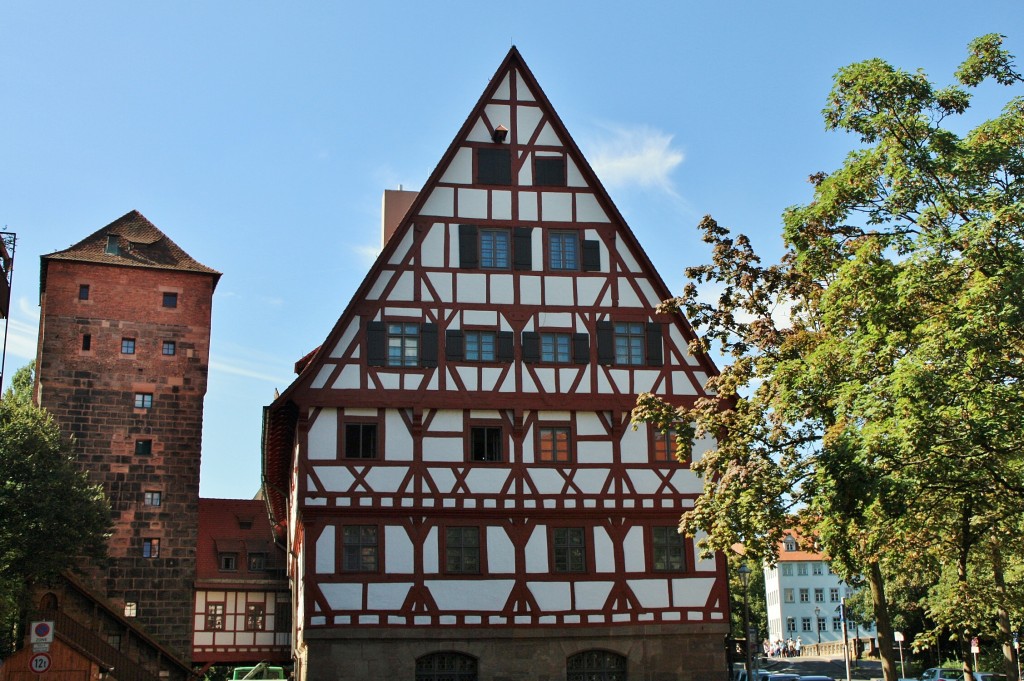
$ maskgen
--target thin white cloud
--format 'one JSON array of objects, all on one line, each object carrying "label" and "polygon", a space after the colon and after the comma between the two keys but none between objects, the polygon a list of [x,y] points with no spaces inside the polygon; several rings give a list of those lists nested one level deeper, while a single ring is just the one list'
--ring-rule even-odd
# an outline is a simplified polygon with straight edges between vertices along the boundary
[{"label": "thin white cloud", "polygon": [[381,252],[379,246],[357,245],[352,247],[353,252],[360,258],[367,267],[371,267]]},{"label": "thin white cloud", "polygon": [[6,351],[8,362],[13,358],[24,360],[22,364],[35,359],[36,354],[39,323],[39,306],[23,297],[18,297],[15,302],[16,308],[12,317],[6,321],[7,327],[7,340]]},{"label": "thin white cloud", "polygon": [[603,135],[592,140],[587,157],[603,184],[610,188],[636,186],[646,189],[658,189],[676,197],[671,177],[672,173],[685,159],[683,151],[672,147],[673,135],[645,126],[628,127],[619,125],[602,125]]}]

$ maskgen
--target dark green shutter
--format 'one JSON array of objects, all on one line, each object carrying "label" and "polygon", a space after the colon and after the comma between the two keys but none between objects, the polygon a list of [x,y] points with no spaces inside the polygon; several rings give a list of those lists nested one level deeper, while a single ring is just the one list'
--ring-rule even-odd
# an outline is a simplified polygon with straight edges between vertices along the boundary
[{"label": "dark green shutter", "polygon": [[369,321],[367,324],[366,334],[367,346],[367,364],[370,366],[385,366],[387,357],[386,326],[384,322],[374,321]]},{"label": "dark green shutter", "polygon": [[420,366],[425,367],[436,367],[438,358],[438,334],[437,325],[433,323],[423,323],[420,328]]},{"label": "dark green shutter", "polygon": [[598,364],[611,365],[615,363],[615,353],[613,327],[613,323],[609,321],[598,321],[596,324],[596,331],[598,346]]},{"label": "dark green shutter", "polygon": [[499,331],[496,335],[496,357],[497,361],[505,362],[509,362],[513,361],[514,355],[514,337],[512,331]]},{"label": "dark green shutter", "polygon": [[460,268],[479,268],[479,253],[477,229],[476,225],[459,225],[459,254],[460,260],[459,264]]},{"label": "dark green shutter", "polygon": [[575,364],[585,364],[589,363],[590,357],[590,345],[589,334],[585,333],[576,333],[572,335],[573,349],[573,360]]},{"label": "dark green shutter", "polygon": [[514,269],[519,270],[532,270],[532,229],[527,227],[516,227],[514,230],[514,241],[513,245],[514,253]]},{"label": "dark green shutter", "polygon": [[522,337],[522,341],[523,361],[529,363],[536,363],[540,362],[540,334],[536,332],[523,332]]},{"label": "dark green shutter", "polygon": [[462,361],[464,358],[464,339],[462,330],[451,330],[446,330],[446,359],[450,361]]},{"label": "dark green shutter", "polygon": [[582,243],[582,269],[585,271],[601,271],[600,242],[596,240],[584,240]]},{"label": "dark green shutter", "polygon": [[664,364],[663,355],[663,339],[662,324],[655,322],[649,322],[646,326],[646,341],[647,365],[652,366],[660,366]]}]

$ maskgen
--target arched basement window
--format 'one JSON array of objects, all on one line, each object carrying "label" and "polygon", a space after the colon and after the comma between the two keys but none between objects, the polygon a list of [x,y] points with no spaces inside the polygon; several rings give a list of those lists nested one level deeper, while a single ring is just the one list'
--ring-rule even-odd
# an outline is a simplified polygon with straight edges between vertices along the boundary
[{"label": "arched basement window", "polygon": [[429,654],[416,659],[416,681],[477,681],[477,660],[471,656],[456,652],[447,651]]},{"label": "arched basement window", "polygon": [[627,658],[612,652],[599,650],[592,650],[579,653],[569,658],[567,662],[567,681],[626,681]]}]

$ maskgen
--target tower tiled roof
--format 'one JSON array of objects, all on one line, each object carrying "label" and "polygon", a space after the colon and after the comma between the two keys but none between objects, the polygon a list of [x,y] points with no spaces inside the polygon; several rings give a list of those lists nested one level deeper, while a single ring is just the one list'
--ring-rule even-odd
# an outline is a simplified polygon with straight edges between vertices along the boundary
[{"label": "tower tiled roof", "polygon": [[137,210],[133,210],[66,249],[42,256],[41,291],[45,291],[46,265],[49,260],[59,260],[184,271],[213,275],[215,287],[221,273],[198,262],[176,244]]}]

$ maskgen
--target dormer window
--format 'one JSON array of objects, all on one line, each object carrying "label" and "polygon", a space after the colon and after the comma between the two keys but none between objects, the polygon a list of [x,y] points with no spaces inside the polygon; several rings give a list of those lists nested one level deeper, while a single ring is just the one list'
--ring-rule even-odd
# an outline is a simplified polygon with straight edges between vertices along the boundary
[{"label": "dormer window", "polygon": [[119,255],[120,251],[118,243],[118,235],[108,234],[105,249],[105,254],[115,255]]},{"label": "dormer window", "polygon": [[791,536],[787,536],[784,541],[784,550],[787,552],[795,552],[797,549],[797,544],[795,540]]},{"label": "dormer window", "polygon": [[238,521],[239,528],[245,530],[251,529],[253,525],[253,519],[248,517],[244,518],[240,517],[239,516]]}]

